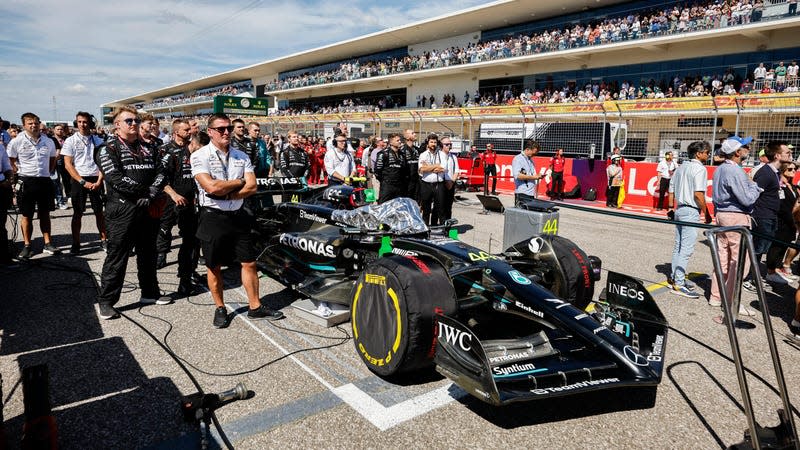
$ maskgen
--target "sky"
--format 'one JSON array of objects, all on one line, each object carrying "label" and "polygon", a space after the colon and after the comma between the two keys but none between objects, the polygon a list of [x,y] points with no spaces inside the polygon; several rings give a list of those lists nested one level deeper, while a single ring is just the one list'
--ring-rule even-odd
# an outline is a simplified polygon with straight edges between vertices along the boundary
[{"label": "sky", "polygon": [[486,2],[474,0],[395,0],[391,2],[368,0],[341,1],[319,0],[284,1],[276,0],[229,0],[221,1],[147,0],[125,1],[91,0],[1,0],[0,5],[0,54],[4,55],[0,70],[0,116],[13,123],[20,123],[20,115],[30,110],[45,120],[72,121],[77,111],[87,111],[98,116],[101,104],[145,92],[393,27],[476,6]]}]

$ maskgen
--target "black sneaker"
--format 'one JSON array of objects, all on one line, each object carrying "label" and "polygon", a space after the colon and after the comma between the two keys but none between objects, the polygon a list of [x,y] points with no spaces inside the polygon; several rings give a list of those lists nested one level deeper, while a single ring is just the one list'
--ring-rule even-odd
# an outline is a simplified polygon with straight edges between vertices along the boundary
[{"label": "black sneaker", "polygon": [[52,255],[57,255],[61,253],[61,250],[56,247],[51,243],[45,243],[43,248],[43,252]]},{"label": "black sneaker", "polygon": [[222,328],[227,327],[228,323],[228,315],[225,306],[216,308],[213,322],[213,326],[217,328]]},{"label": "black sneaker", "polygon": [[71,255],[79,255],[81,251],[81,249],[80,244],[73,244],[70,249],[69,252]]},{"label": "black sneaker", "polygon": [[202,292],[199,287],[195,285],[188,279],[181,279],[176,293],[180,296],[189,296],[196,295]]},{"label": "black sneaker", "polygon": [[253,319],[259,319],[278,320],[283,318],[284,314],[281,312],[276,310],[272,310],[263,305],[262,305],[255,309],[249,309],[247,314],[248,318]]},{"label": "black sneaker", "polygon": [[30,245],[25,245],[19,255],[18,254],[18,259],[22,260],[26,260],[30,259],[33,255],[32,249]]},{"label": "black sneaker", "polygon": [[103,303],[98,304],[99,312],[98,314],[101,319],[105,320],[109,320],[119,318],[120,316],[116,309],[113,306]]},{"label": "black sneaker", "polygon": [[100,246],[103,252],[107,253],[108,251],[108,241],[106,240],[101,240],[100,242]]},{"label": "black sneaker", "polygon": [[192,284],[193,283],[199,285],[203,285],[207,283],[207,280],[205,275],[201,275],[196,272],[192,272],[191,276],[190,276]]}]

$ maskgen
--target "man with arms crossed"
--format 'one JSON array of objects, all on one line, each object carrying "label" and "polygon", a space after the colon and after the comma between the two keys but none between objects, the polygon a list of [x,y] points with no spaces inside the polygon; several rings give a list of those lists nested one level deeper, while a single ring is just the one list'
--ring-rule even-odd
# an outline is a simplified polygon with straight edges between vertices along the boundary
[{"label": "man with arms crossed", "polygon": [[135,246],[138,279],[141,292],[139,303],[165,305],[172,302],[168,296],[161,296],[156,271],[156,240],[160,220],[150,215],[150,203],[160,194],[166,181],[161,171],[158,149],[141,140],[139,128],[141,120],[133,107],[123,107],[116,111],[113,118],[115,133],[104,146],[99,147],[95,159],[103,175],[107,190],[106,222],[108,237],[108,249],[102,270],[100,291],[98,296],[99,318],[106,320],[117,318],[120,314],[112,307],[120,300],[130,252]]},{"label": "man with arms crossed", "polygon": [[80,254],[80,238],[83,212],[85,212],[87,197],[90,201],[101,241],[101,247],[105,252],[107,248],[107,240],[105,226],[103,177],[94,160],[94,148],[102,145],[102,141],[91,133],[94,124],[91,115],[86,112],[77,112],[75,122],[77,131],[66,139],[61,150],[61,154],[64,158],[64,166],[71,179],[71,186],[69,190],[71,197],[73,212],[71,223],[72,241],[71,254],[76,255]]},{"label": "man with arms crossed", "polygon": [[198,201],[201,208],[197,236],[200,240],[208,271],[208,286],[216,307],[213,324],[217,329],[228,326],[228,317],[223,298],[223,281],[220,267],[238,261],[241,265],[241,283],[247,294],[249,306],[248,318],[265,318],[273,320],[282,318],[284,314],[261,305],[259,297],[259,280],[255,261],[257,256],[251,233],[251,217],[242,211],[244,199],[256,193],[256,179],[250,159],[244,152],[230,147],[231,135],[234,129],[228,117],[223,114],[214,114],[208,120],[208,131],[212,142],[191,154],[192,174],[199,188]]}]

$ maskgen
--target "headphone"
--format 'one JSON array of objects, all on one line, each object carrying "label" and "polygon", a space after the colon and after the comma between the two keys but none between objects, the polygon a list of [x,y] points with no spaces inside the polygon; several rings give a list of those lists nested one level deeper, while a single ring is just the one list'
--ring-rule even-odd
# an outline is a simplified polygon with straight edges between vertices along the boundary
[{"label": "headphone", "polygon": [[[75,115],[78,116],[87,116],[89,117],[88,121],[88,125],[89,129],[93,129],[97,127],[96,126],[95,117],[87,112],[81,111],[80,111]],[[73,127],[76,128],[78,127],[77,122],[77,120],[73,120]]]}]

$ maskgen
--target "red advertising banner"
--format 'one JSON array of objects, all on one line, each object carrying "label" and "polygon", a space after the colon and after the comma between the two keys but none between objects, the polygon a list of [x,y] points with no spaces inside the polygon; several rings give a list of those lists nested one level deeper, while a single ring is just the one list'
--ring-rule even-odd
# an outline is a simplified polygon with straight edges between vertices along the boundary
[{"label": "red advertising banner", "polygon": [[[634,162],[629,161],[624,164],[625,199],[624,204],[654,208],[658,200],[658,180],[656,163]],[[597,190],[598,196],[597,200],[605,200],[605,196],[607,184],[606,169],[606,160],[568,159],[565,166],[565,191],[569,191],[575,183],[580,183],[582,194],[592,186]],[[514,191],[511,162],[513,155],[497,155],[498,190],[509,193]],[[483,183],[483,168],[479,162],[464,158],[459,158],[459,164],[462,178],[466,178],[469,186],[482,189]],[[545,197],[550,178],[547,174],[550,158],[546,157],[535,157],[534,162],[537,172],[544,176],[538,187],[539,196]],[[708,175],[707,202],[711,203],[711,181],[716,167],[707,166]]]}]

